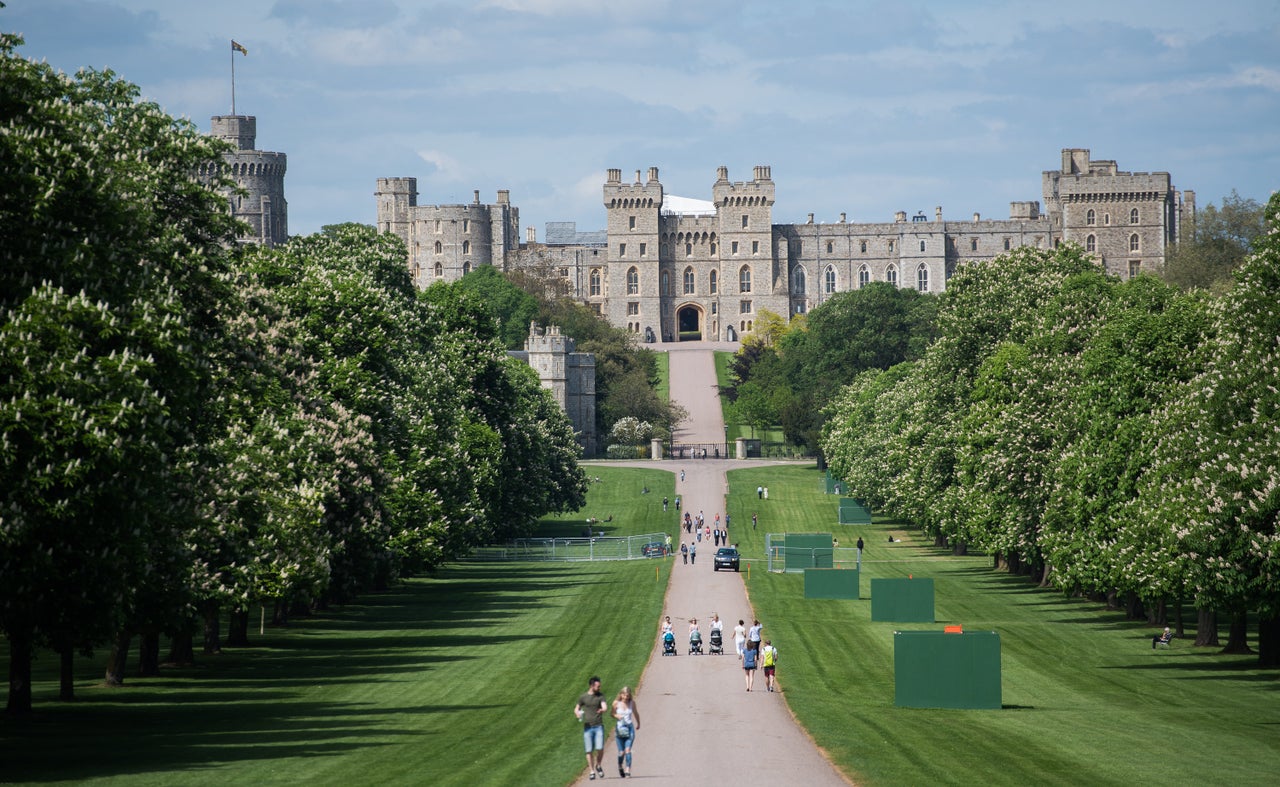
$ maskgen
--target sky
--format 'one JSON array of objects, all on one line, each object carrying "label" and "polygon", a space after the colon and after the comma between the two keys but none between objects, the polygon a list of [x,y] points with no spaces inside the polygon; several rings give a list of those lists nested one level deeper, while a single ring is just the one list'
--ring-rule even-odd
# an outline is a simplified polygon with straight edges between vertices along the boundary
[{"label": "sky", "polygon": [[[1169,172],[1176,189],[1194,190],[1201,207],[1233,193],[1264,202],[1280,184],[1280,3],[1275,0],[1127,0],[905,2],[770,0],[475,0],[465,2],[385,0],[1,0],[0,29],[26,37],[18,53],[71,73],[82,67],[112,70],[170,113],[208,130],[211,116],[231,113],[231,63],[235,58],[235,112],[257,117],[257,148],[286,153],[290,233],[306,234],[340,221],[374,222],[377,177],[417,177],[420,204],[471,203],[476,188],[486,204],[507,188],[524,227],[574,220],[581,231],[605,228],[602,188],[608,168],[621,168],[625,180],[656,165],[666,194],[707,200],[721,164],[735,181],[751,180],[755,165],[769,165],[776,188],[774,223],[839,222],[891,221],[896,210],[952,219],[1007,218],[1011,201],[1041,200],[1041,171],[1059,168],[1062,148],[1085,148],[1125,170]],[[249,51],[234,55],[232,38]]]}]

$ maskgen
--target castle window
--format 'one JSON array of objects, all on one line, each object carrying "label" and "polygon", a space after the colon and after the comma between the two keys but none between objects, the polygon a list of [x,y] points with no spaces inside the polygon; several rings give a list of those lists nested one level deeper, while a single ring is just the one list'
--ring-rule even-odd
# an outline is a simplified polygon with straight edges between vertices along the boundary
[{"label": "castle window", "polygon": [[662,295],[671,295],[670,276],[667,271],[663,271],[661,276],[662,290]]},{"label": "castle window", "polygon": [[716,254],[717,245],[714,242],[710,244],[710,255],[714,257]]},{"label": "castle window", "polygon": [[1136,207],[1130,210],[1130,219],[1129,217],[1130,224],[1139,224],[1139,211]]},{"label": "castle window", "polygon": [[470,273],[471,269],[471,265],[469,261],[465,261],[463,265],[462,271],[464,276]]},{"label": "castle window", "polygon": [[590,271],[589,278],[589,294],[592,296],[599,296],[602,294],[601,281],[602,277],[600,268],[594,268]]},{"label": "castle window", "polygon": [[792,295],[802,296],[806,294],[806,278],[804,269],[798,266],[793,273],[793,282]]},{"label": "castle window", "polygon": [[738,241],[731,241],[731,255],[738,255]]},{"label": "castle window", "polygon": [[832,253],[833,251],[833,244],[830,240],[826,244],[826,252],[828,253]]},{"label": "castle window", "polygon": [[633,232],[636,228],[636,216],[629,216],[629,229]]},{"label": "castle window", "polygon": [[435,231],[438,235],[442,233],[442,221],[438,219],[435,222]]},{"label": "castle window", "polygon": [[836,292],[837,284],[837,276],[835,266],[828,266],[825,272],[824,279],[824,289],[827,294],[832,294]]},{"label": "castle window", "polygon": [[748,228],[749,224],[749,216],[745,214],[741,216],[741,224],[742,228]]},{"label": "castle window", "polygon": [[469,233],[469,219],[463,219],[462,224],[462,233]]},{"label": "castle window", "polygon": [[599,316],[602,315],[602,304],[598,303],[592,303],[591,307],[594,313]]},{"label": "castle window", "polygon": [[860,253],[867,253],[867,242],[863,239],[860,243]]},{"label": "castle window", "polygon": [[739,276],[739,288],[740,292],[747,293],[751,292],[751,271],[749,267],[745,265],[740,269]]},{"label": "castle window", "polygon": [[471,250],[471,245],[469,240],[467,241],[463,241],[462,248],[463,255],[470,254]]},{"label": "castle window", "polygon": [[917,274],[917,289],[921,292],[928,292],[929,288],[929,273],[928,268],[922,264],[918,267]]},{"label": "castle window", "polygon": [[686,257],[692,256],[692,244],[686,243],[685,248],[685,253]]},{"label": "castle window", "polygon": [[795,257],[798,257],[802,255],[803,246],[803,242],[800,240],[795,240],[793,249]]},{"label": "castle window", "polygon": [[692,267],[686,267],[683,273],[683,293],[687,295],[695,293],[695,275]]},{"label": "castle window", "polygon": [[443,247],[441,242],[437,241],[435,244],[435,254],[438,255],[442,254]]},{"label": "castle window", "polygon": [[639,289],[638,284],[638,269],[633,266],[627,270],[626,277],[626,291],[628,295],[638,294]]},{"label": "castle window", "polygon": [[803,302],[795,304],[795,314],[804,314],[806,310],[805,304]]},{"label": "castle window", "polygon": [[865,264],[859,268],[858,277],[858,284],[859,288],[867,286],[870,280],[869,275],[869,270]]},{"label": "castle window", "polygon": [[639,315],[639,302],[632,301],[627,303],[627,315]]},{"label": "castle window", "polygon": [[974,252],[978,251],[978,240],[976,237],[970,239],[970,251]]},{"label": "castle window", "polygon": [[888,251],[892,253],[894,251],[895,247],[895,241],[889,239],[888,244]]},{"label": "castle window", "polygon": [[922,240],[919,243],[919,251],[923,253],[924,252],[926,251],[926,241]]},{"label": "castle window", "polygon": [[709,274],[709,293],[713,295],[718,293],[718,271],[712,270]]},{"label": "castle window", "polygon": [[759,252],[759,241],[752,241],[752,254],[756,256]]},{"label": "castle window", "polygon": [[886,281],[892,285],[897,286],[898,280],[896,266],[890,265],[886,270]]},{"label": "castle window", "polygon": [[1103,222],[1104,226],[1110,226],[1110,217],[1109,213],[1103,213]]},{"label": "castle window", "polygon": [[647,254],[647,243],[639,243],[639,255],[644,258]]},{"label": "castle window", "polygon": [[1086,237],[1086,252],[1096,252],[1096,235],[1091,234]]},{"label": "castle window", "polygon": [[1004,238],[1003,243],[1003,247],[1005,251],[1009,251],[1011,248],[1011,238]]},{"label": "castle window", "polygon": [[1128,264],[1128,275],[1131,280],[1139,275],[1141,264],[1139,260],[1130,260]]},{"label": "castle window", "polygon": [[1132,252],[1136,252],[1140,251],[1140,239],[1138,233],[1133,233],[1129,239],[1129,250]]},{"label": "castle window", "polygon": [[718,312],[718,303],[713,301],[711,304],[711,314],[716,315]]},{"label": "castle window", "polygon": [[740,313],[745,314],[752,313],[752,300],[740,300]]},{"label": "castle window", "polygon": [[618,254],[619,258],[624,258],[626,255],[626,243],[620,243],[618,249]]},{"label": "castle window", "polygon": [[1096,222],[1096,215],[1094,209],[1089,209],[1086,214],[1086,226],[1095,226]]},{"label": "castle window", "polygon": [[441,262],[436,262],[434,266],[434,274],[436,278],[443,278],[443,266]]}]

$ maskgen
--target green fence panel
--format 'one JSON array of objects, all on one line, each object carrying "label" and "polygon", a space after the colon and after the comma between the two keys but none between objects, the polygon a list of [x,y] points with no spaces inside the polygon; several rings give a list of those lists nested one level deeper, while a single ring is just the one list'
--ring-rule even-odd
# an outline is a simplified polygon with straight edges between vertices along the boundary
[{"label": "green fence panel", "polygon": [[838,524],[847,525],[852,524],[859,525],[872,523],[872,514],[870,508],[863,501],[853,498],[843,498],[839,501],[838,514]]},{"label": "green fence panel", "polygon": [[895,705],[899,707],[968,709],[1000,709],[1002,705],[1000,641],[997,632],[970,632],[955,634],[932,631],[902,631],[894,635]]},{"label": "green fence panel", "polygon": [[871,583],[871,620],[891,622],[935,622],[934,583],[932,578],[903,579],[899,578],[872,578]]},{"label": "green fence panel", "polygon": [[788,533],[785,538],[784,555],[784,570],[788,572],[798,572],[810,568],[834,568],[832,533],[812,534]]},{"label": "green fence panel", "polygon": [[806,569],[804,573],[804,597],[820,599],[860,599],[860,573],[858,569],[833,569]]}]

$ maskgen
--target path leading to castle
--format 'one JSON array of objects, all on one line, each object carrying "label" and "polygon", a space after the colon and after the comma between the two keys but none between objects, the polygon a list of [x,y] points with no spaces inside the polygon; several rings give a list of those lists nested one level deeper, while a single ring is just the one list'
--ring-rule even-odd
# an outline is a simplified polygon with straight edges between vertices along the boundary
[{"label": "path leading to castle", "polygon": [[[733,628],[740,618],[750,627],[753,617],[743,580],[747,570],[745,563],[741,574],[712,571],[713,545],[703,539],[695,565],[682,565],[677,555],[663,610],[673,619],[679,655],[662,657],[658,634],[659,620],[654,620],[651,658],[635,694],[642,721],[634,746],[632,778],[676,784],[689,784],[848,785],[848,781],[834,769],[792,716],[785,703],[787,661],[804,657],[779,641],[779,693],[767,693],[762,669],[757,671],[753,690],[748,693],[733,643]],[[671,397],[688,410],[691,418],[675,438],[677,442],[722,442],[724,431],[715,378],[712,350],[706,343],[661,345],[670,353]],[[713,523],[716,513],[725,514],[726,470],[776,463],[771,461],[711,459],[638,463],[670,470],[676,474],[676,491],[687,511],[701,512]],[[710,619],[714,612],[725,622],[724,655],[708,655]],[[704,655],[687,655],[688,620],[696,617],[704,637]],[[616,746],[612,738],[607,742],[604,761],[606,778],[618,779]],[[606,694],[611,700],[620,686],[602,672]],[[765,639],[769,637],[769,620],[762,620]],[[763,562],[756,561],[751,571],[764,570]],[[584,772],[576,784],[590,782]]]}]

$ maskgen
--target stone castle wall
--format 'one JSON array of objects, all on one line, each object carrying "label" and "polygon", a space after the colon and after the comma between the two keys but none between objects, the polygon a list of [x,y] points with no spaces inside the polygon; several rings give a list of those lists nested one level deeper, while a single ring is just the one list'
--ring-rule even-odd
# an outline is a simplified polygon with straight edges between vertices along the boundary
[{"label": "stone castle wall", "polygon": [[[212,117],[211,136],[229,142],[237,149],[225,155],[222,173],[230,176],[246,194],[229,193],[225,195],[230,202],[233,215],[250,226],[250,232],[242,238],[242,242],[259,243],[270,246],[283,243],[288,240],[288,208],[284,190],[284,179],[287,169],[287,156],[283,153],[256,150],[256,118],[252,116],[231,115]],[[202,172],[202,176],[211,177],[214,173]]]}]

